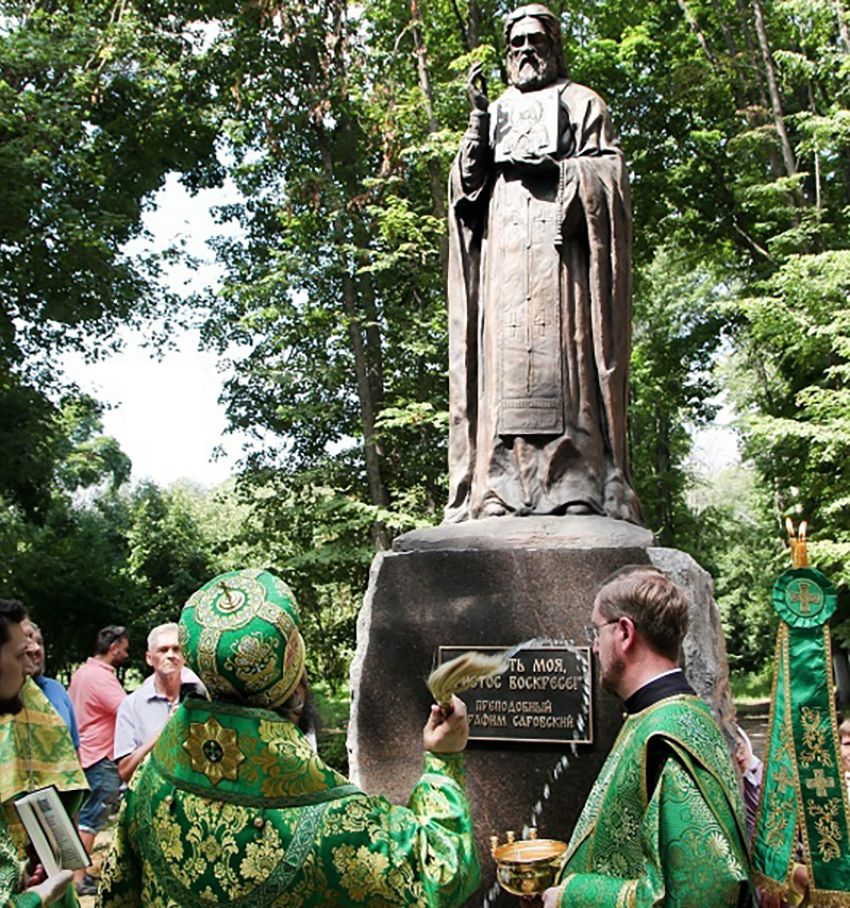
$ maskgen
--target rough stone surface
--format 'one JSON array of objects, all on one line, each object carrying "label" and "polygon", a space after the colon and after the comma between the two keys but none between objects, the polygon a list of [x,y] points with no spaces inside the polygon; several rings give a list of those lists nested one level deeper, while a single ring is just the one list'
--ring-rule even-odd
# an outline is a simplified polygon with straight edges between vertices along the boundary
[{"label": "rough stone surface", "polygon": [[459,550],[502,549],[516,545],[532,548],[570,547],[591,548],[645,547],[653,545],[654,537],[650,530],[625,521],[599,516],[548,516],[531,515],[522,517],[508,516],[494,517],[412,531],[397,538],[393,545],[393,551]]},{"label": "rough stone surface", "polygon": [[693,687],[710,705],[729,738],[733,743],[735,714],[728,674],[727,651],[718,608],[713,597],[713,582],[711,576],[688,555],[675,549],[651,548],[647,551],[651,562],[687,591],[690,599],[689,630],[683,645],[682,664]]},{"label": "rough stone surface", "polygon": [[[686,669],[695,688],[725,717],[731,711],[724,644],[709,577],[688,555],[672,550],[615,544],[595,548],[582,545],[528,545],[509,532],[500,546],[491,538],[479,547],[430,547],[379,554],[373,563],[368,592],[358,620],[357,650],[351,671],[352,711],[348,742],[352,780],[371,793],[382,793],[397,803],[405,803],[422,770],[421,734],[431,701],[425,682],[440,645],[508,646],[533,637],[560,638],[586,644],[585,629],[596,589],[610,572],[629,563],[653,563],[673,575],[692,595],[691,627],[685,649]],[[516,907],[515,899],[499,892],[489,851],[489,836],[537,824],[540,837],[568,839],[592,784],[616,736],[623,717],[622,704],[599,688],[594,666],[593,745],[554,745],[471,741],[467,758],[467,783],[483,870],[482,887],[468,905]]]}]

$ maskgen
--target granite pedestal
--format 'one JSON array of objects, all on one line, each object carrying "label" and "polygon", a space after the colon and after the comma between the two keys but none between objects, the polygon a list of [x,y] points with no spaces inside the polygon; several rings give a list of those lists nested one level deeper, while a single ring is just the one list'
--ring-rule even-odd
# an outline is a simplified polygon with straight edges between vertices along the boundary
[{"label": "granite pedestal", "polygon": [[[405,803],[422,770],[422,729],[432,701],[425,683],[439,646],[509,646],[531,638],[554,638],[587,645],[585,631],[596,590],[609,573],[626,564],[656,564],[689,591],[691,602],[690,628],[684,655],[685,669],[695,689],[712,704],[718,717],[728,722],[732,715],[725,647],[709,576],[685,553],[653,547],[652,533],[622,522],[594,517],[502,517],[410,533],[397,540],[393,552],[379,554],[373,563],[369,587],[358,622],[357,649],[351,672],[352,710],[348,741],[352,781],[371,793],[381,793],[398,803]],[[482,865],[482,887],[468,905],[517,907],[515,898],[499,891],[489,850],[489,836],[536,825],[541,837],[568,839],[591,787],[623,721],[622,702],[600,690],[594,666],[592,689],[593,743],[588,745],[511,742],[470,742],[467,753],[467,785]]]}]

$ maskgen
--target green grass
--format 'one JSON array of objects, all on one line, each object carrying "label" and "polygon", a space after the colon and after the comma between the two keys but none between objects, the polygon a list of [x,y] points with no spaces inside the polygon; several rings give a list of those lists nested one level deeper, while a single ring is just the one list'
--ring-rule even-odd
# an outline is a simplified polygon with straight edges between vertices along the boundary
[{"label": "green grass", "polygon": [[743,704],[769,700],[771,695],[773,675],[773,664],[770,660],[761,670],[753,672],[736,672],[730,673],[730,683],[734,701]]}]

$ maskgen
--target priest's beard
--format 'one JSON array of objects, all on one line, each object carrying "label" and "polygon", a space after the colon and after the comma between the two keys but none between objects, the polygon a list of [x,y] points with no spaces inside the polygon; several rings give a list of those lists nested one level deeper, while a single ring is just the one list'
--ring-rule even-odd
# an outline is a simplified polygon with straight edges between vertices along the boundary
[{"label": "priest's beard", "polygon": [[534,47],[526,47],[515,52],[509,52],[507,62],[508,74],[510,83],[523,91],[528,91],[540,89],[554,82],[557,77],[557,65],[553,54],[541,56]]},{"label": "priest's beard", "polygon": [[618,695],[619,683],[625,671],[625,665],[624,661],[618,658],[613,658],[609,663],[607,668],[602,668],[601,675],[601,687],[607,692],[614,695]]},{"label": "priest's beard", "polygon": [[24,705],[19,695],[14,697],[7,699],[0,699],[0,716],[7,715],[15,715],[23,711]]}]

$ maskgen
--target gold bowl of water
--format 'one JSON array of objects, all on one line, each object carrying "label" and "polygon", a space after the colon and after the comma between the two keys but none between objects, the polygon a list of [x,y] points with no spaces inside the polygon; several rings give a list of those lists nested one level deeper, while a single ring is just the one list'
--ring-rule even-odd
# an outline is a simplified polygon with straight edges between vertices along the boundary
[{"label": "gold bowl of water", "polygon": [[530,839],[515,841],[512,833],[508,833],[508,840],[506,844],[499,845],[496,836],[491,839],[491,851],[497,866],[497,879],[503,889],[517,896],[539,895],[554,884],[558,872],[562,864],[567,845],[563,841],[536,838],[536,830],[531,830]]}]

